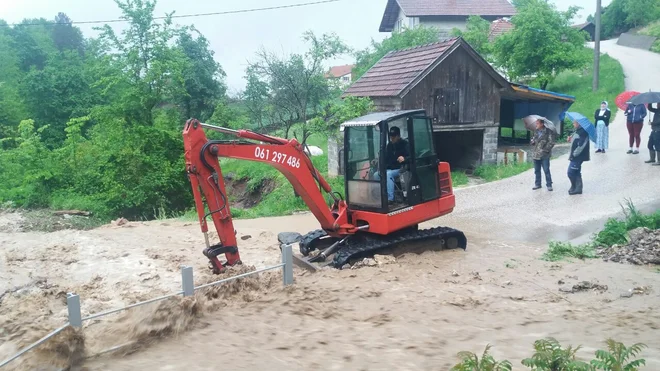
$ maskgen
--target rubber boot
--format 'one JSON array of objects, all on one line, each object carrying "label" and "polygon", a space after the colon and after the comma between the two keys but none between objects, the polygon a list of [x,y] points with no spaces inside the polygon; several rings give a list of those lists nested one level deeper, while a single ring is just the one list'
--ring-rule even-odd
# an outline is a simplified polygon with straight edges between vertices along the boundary
[{"label": "rubber boot", "polygon": [[583,188],[582,178],[580,174],[579,176],[576,177],[575,185],[576,183],[574,190],[572,194],[582,194]]},{"label": "rubber boot", "polygon": [[657,162],[652,164],[652,166],[660,166],[660,151],[656,151],[656,154]]},{"label": "rubber boot", "polygon": [[570,196],[571,195],[572,195],[575,190],[576,182],[576,181],[575,177],[569,177],[570,183],[571,181],[571,186],[568,192]]},{"label": "rubber boot", "polygon": [[[656,161],[656,151],[652,150],[649,150],[650,159],[644,162],[647,163],[655,163]],[[660,158],[659,159],[660,161]]]}]

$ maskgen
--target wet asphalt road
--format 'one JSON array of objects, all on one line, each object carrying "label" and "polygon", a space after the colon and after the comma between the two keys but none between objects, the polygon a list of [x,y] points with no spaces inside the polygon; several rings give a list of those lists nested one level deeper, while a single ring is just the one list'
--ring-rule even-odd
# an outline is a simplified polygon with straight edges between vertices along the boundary
[{"label": "wet asphalt road", "polygon": [[[647,143],[650,132],[648,117],[641,135],[640,155],[627,155],[628,137],[625,118],[622,111],[618,111],[610,124],[609,149],[606,154],[596,154],[593,141],[591,144],[591,161],[584,163],[582,171],[584,186],[583,195],[568,196],[570,183],[566,175],[568,164],[568,154],[551,161],[551,171],[554,184],[552,193],[544,189],[533,191],[534,170],[500,181],[456,190],[456,209],[448,216],[431,221],[432,225],[445,225],[475,233],[485,233],[494,237],[533,242],[544,242],[550,239],[582,241],[600,228],[609,217],[620,216],[625,199],[631,199],[640,210],[651,211],[660,209],[660,167],[643,163],[648,159]],[[639,91],[660,90],[660,54],[616,45],[616,39],[601,43],[601,51],[620,61],[626,76],[626,89]],[[594,107],[588,112],[580,112],[593,120],[593,112],[599,107]],[[614,97],[602,97],[614,107]]]}]

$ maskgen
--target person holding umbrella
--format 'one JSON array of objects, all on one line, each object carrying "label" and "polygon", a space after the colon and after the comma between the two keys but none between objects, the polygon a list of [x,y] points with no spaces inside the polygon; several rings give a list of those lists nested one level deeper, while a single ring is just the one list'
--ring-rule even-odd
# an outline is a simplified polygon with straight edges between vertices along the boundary
[{"label": "person holding umbrella", "polygon": [[571,195],[582,194],[583,190],[582,172],[581,172],[583,162],[590,161],[590,139],[596,142],[596,130],[592,123],[584,116],[575,112],[567,112],[567,116],[573,121],[573,125],[576,130],[572,137],[572,144],[569,156],[569,163],[567,175],[571,183],[571,187],[568,192]]},{"label": "person holding umbrella", "polygon": [[[649,104],[648,110],[654,113],[653,118],[651,122],[651,133],[648,142],[648,146],[650,158],[646,163],[650,163],[654,166],[660,166],[660,103],[656,103],[656,108],[652,108],[652,104]],[[657,163],[656,161],[657,156]]]},{"label": "person holding umbrella", "polygon": [[607,101],[603,101],[599,110],[596,110],[594,116],[596,124],[597,136],[596,146],[597,148],[596,153],[605,153],[608,148],[609,136],[609,131],[608,127],[610,122],[611,114]]},{"label": "person holding umbrella", "polygon": [[531,144],[534,146],[533,159],[535,171],[535,184],[532,190],[537,190],[542,188],[542,183],[541,168],[545,174],[546,186],[549,191],[553,191],[551,174],[550,169],[550,158],[552,153],[552,149],[555,145],[556,141],[556,130],[553,124],[545,118],[537,115],[530,115],[523,119],[527,128],[534,129],[534,135],[531,140]]}]

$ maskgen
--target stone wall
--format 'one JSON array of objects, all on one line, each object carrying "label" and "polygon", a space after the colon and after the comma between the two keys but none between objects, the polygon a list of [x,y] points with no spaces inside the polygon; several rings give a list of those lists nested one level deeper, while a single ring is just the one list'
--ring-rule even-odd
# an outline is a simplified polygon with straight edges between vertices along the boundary
[{"label": "stone wall", "polygon": [[498,127],[489,127],[484,129],[483,142],[483,160],[482,158],[484,164],[493,164],[497,163],[498,139],[498,134],[499,132]]}]

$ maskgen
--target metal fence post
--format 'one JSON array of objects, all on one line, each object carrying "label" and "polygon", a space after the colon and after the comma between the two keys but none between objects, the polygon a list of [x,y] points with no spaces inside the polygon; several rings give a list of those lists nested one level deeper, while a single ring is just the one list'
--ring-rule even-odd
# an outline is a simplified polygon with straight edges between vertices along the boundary
[{"label": "metal fence post", "polygon": [[293,284],[293,261],[292,244],[285,244],[282,248],[282,253],[283,273],[283,283],[285,286]]},{"label": "metal fence post", "polygon": [[67,300],[68,316],[69,324],[73,327],[79,328],[82,327],[82,319],[81,310],[80,299],[78,295],[74,293],[67,293]]},{"label": "metal fence post", "polygon": [[194,285],[193,272],[193,268],[189,266],[182,266],[181,270],[182,278],[182,288],[184,297],[191,296],[194,294]]}]

